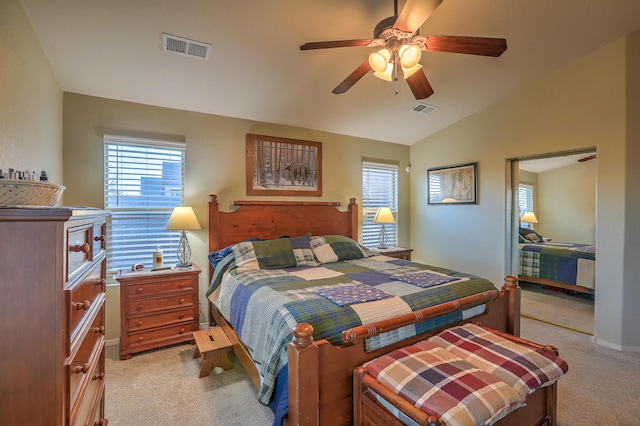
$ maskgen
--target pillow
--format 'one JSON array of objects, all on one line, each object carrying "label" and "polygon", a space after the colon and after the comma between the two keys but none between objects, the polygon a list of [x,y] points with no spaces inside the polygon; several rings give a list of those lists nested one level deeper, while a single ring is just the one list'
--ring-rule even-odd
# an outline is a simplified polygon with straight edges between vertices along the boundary
[{"label": "pillow", "polygon": [[368,362],[364,366],[372,377],[395,393],[401,396],[426,413],[439,416],[446,424],[467,425],[491,425],[516,409],[525,405],[525,401],[512,387],[488,373],[474,366],[429,341],[422,341],[412,345],[399,349]]},{"label": "pillow", "polygon": [[367,256],[360,245],[355,241],[345,236],[335,235],[329,235],[325,236],[317,236],[311,237],[310,244],[316,259],[321,263],[329,263],[339,261],[363,258]]},{"label": "pillow", "polygon": [[526,239],[521,235],[519,235],[519,243],[529,243],[530,241]]},{"label": "pillow", "polygon": [[[228,255],[233,253],[232,246],[228,246],[220,250],[211,252],[208,255],[208,259],[213,267],[215,269],[220,261],[221,261]],[[260,238],[250,238],[244,241],[260,241]]]},{"label": "pillow", "polygon": [[236,261],[237,273],[260,269],[277,269],[301,266],[316,266],[317,264],[309,243],[310,239],[310,233],[301,237],[293,238],[282,238],[264,241],[244,242],[236,244],[232,248]]},{"label": "pillow", "polygon": [[512,341],[474,324],[467,324],[445,330],[427,340],[434,343],[471,364],[491,374],[511,386],[524,398],[538,389],[553,384],[568,371],[568,365],[564,360],[557,356],[541,349],[536,349]]},{"label": "pillow", "polygon": [[526,240],[525,242],[530,242],[534,243],[543,242],[543,237],[531,229],[520,227],[519,232],[520,236]]}]

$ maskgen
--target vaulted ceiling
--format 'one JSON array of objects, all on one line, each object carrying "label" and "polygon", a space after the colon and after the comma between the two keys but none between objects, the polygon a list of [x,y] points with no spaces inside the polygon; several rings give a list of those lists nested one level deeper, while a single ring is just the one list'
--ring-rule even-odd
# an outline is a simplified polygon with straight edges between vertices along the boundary
[{"label": "vaulted ceiling", "polygon": [[[366,59],[372,48],[354,47],[300,52],[299,45],[309,41],[371,38],[375,24],[393,14],[393,0],[246,1],[227,0],[21,0],[63,91],[193,111],[294,126],[409,145],[491,104],[575,60],[627,34],[640,30],[640,0],[560,0],[445,0],[421,27],[421,35],[463,35],[507,38],[508,50],[499,58],[436,52],[424,52],[421,62],[436,94],[420,102],[439,108],[427,115],[411,111],[419,103],[402,81],[396,95],[394,83],[381,81],[369,73],[345,94],[335,95],[330,91]],[[163,32],[212,45],[208,61],[162,52]]]}]

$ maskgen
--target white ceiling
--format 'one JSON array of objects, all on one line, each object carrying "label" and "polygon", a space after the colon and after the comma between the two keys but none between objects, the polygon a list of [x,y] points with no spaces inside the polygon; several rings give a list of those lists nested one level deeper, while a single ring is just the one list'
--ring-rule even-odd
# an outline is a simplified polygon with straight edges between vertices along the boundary
[{"label": "white ceiling", "polygon": [[[588,158],[596,153],[594,152],[581,152],[583,153],[562,156],[558,156],[519,161],[519,169],[535,173],[540,173],[551,170],[579,163],[579,160]],[[596,161],[594,159],[585,161]]]},{"label": "white ceiling", "polygon": [[[551,72],[620,37],[640,29],[640,0],[445,0],[421,28],[421,34],[462,35],[507,38],[508,50],[498,58],[427,51],[421,62],[436,94],[422,101],[440,108],[427,116],[410,111],[417,103],[404,81],[398,82],[399,95],[394,95],[394,85],[368,74],[343,95],[334,95],[330,91],[366,59],[371,50],[365,46],[300,52],[299,45],[311,41],[371,38],[375,24],[393,14],[393,0],[240,1],[229,0],[21,0],[61,86],[64,91],[192,111],[295,126],[409,145],[491,104]],[[205,61],[162,52],[162,32],[211,44],[211,57]]]}]

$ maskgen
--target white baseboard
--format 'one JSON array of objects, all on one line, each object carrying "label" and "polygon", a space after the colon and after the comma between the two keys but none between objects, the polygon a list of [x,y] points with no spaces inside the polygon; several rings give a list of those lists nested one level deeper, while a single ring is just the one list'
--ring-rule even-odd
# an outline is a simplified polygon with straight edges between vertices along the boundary
[{"label": "white baseboard", "polygon": [[601,339],[595,338],[597,337],[592,337],[592,341],[596,344],[605,347],[619,351],[625,352],[640,353],[640,347],[630,346],[625,346],[611,343]]}]

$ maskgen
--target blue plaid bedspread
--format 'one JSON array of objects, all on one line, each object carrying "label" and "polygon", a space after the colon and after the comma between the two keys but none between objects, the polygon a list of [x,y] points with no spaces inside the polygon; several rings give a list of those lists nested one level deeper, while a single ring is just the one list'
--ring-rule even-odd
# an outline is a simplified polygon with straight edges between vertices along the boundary
[{"label": "blue plaid bedspread", "polygon": [[582,286],[591,289],[595,289],[595,246],[569,243],[558,243],[548,242],[542,243],[520,244],[519,269],[519,274],[530,277],[545,279],[557,282]]},{"label": "blue plaid bedspread", "polygon": [[[261,403],[268,404],[272,395],[277,374],[287,365],[287,347],[292,338],[292,329],[296,323],[306,322],[314,326],[314,340],[326,339],[334,345],[342,345],[341,332],[345,329],[393,317],[452,300],[494,289],[494,285],[486,279],[450,270],[383,256],[324,264],[319,266],[250,271],[237,274],[233,262],[226,259],[218,265],[207,295],[234,329],[251,354],[261,373],[262,385],[258,395]],[[367,339],[367,350],[375,349],[428,330],[450,324],[475,315],[484,309],[483,305],[461,312],[456,312]],[[316,292],[320,289],[327,289],[364,284],[389,295],[383,299],[341,306]],[[456,281],[441,284],[426,289],[391,277],[425,271],[456,277]],[[212,291],[219,286],[219,292]]]}]

